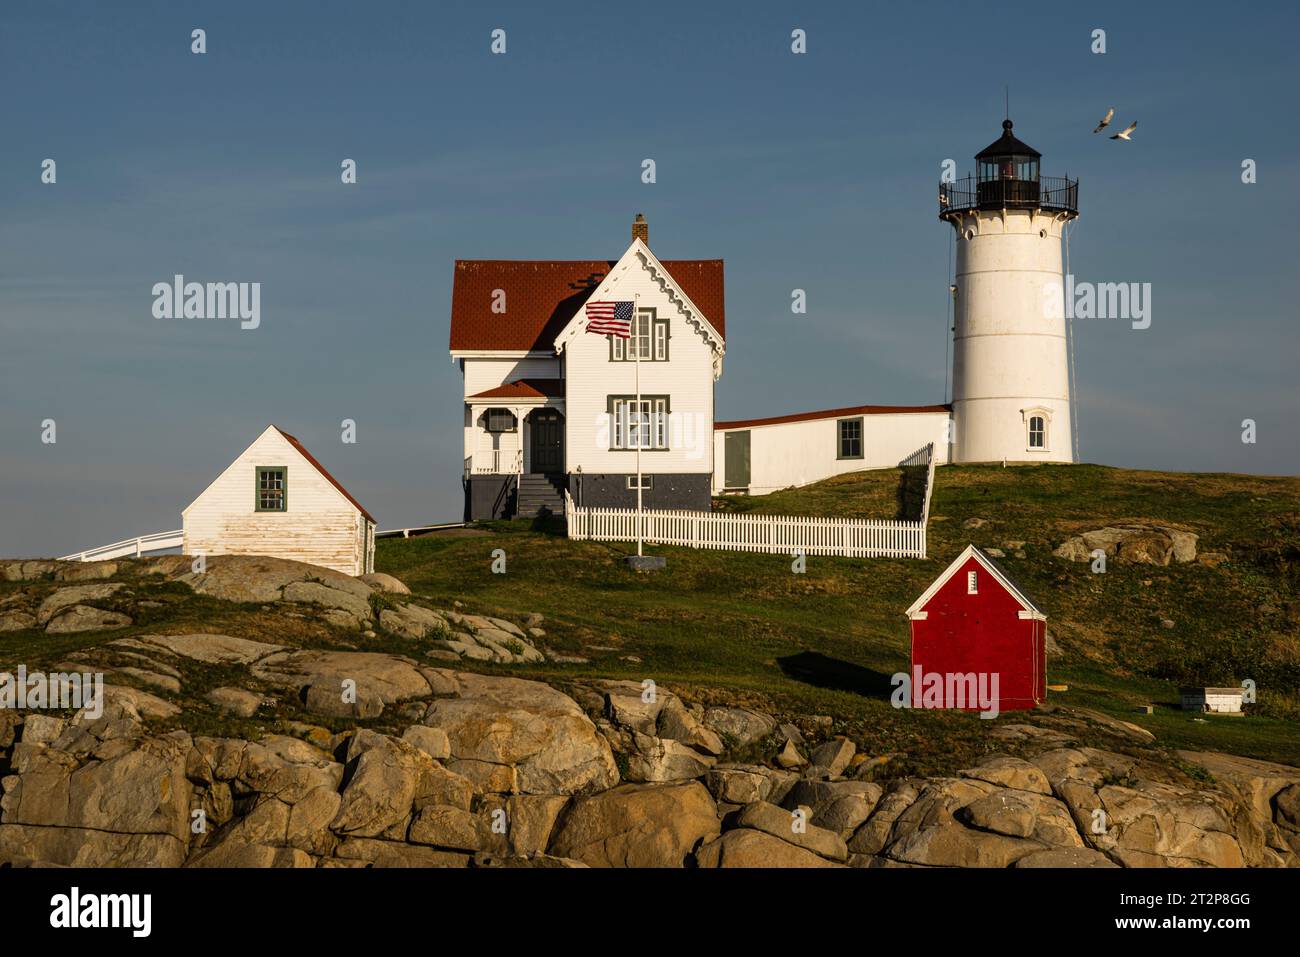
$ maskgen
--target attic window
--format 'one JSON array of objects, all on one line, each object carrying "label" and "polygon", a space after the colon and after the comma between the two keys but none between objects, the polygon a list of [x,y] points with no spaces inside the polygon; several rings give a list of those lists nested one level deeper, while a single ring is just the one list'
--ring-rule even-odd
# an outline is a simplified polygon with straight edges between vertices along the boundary
[{"label": "attic window", "polygon": [[258,467],[256,471],[257,480],[256,491],[256,511],[286,511],[287,467]]},{"label": "attic window", "polygon": [[606,337],[610,340],[610,361],[636,361],[639,353],[639,362],[664,362],[669,360],[669,342],[670,338],[667,318],[659,318],[655,309],[643,309],[638,311],[631,338],[624,339],[611,335]]},{"label": "attic window", "polygon": [[977,577],[977,573],[974,569],[967,572],[967,594],[978,594]]}]

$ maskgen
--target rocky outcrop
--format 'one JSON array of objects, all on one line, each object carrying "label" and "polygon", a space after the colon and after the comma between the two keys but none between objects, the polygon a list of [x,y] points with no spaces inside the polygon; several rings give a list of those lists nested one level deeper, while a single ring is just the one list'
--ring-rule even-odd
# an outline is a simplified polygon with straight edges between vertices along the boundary
[{"label": "rocky outcrop", "polygon": [[395,594],[410,594],[410,588],[394,576],[379,572],[373,572],[358,576],[359,580],[369,585],[377,591]]},{"label": "rocky outcrop", "polygon": [[747,747],[757,743],[773,733],[776,728],[776,721],[770,716],[749,709],[730,707],[710,707],[705,709],[701,718],[704,725],[717,734],[724,740],[730,739],[737,747]]},{"label": "rocky outcrop", "polygon": [[421,723],[446,731],[451,753],[447,766],[473,781],[481,790],[495,793],[564,794],[609,788],[618,781],[618,771],[607,741],[573,699],[539,682],[438,669],[432,671],[439,695],[428,707]]},{"label": "rocky outcrop", "polygon": [[614,751],[625,759],[627,781],[661,783],[699,778],[712,768],[725,747],[722,737],[703,722],[704,708],[688,708],[678,696],[664,689],[629,681],[600,681],[595,687],[603,696],[604,717],[598,726]]},{"label": "rocky outcrop", "polygon": [[298,650],[274,653],[258,660],[252,666],[252,673],[267,683],[290,689],[301,697],[308,710],[328,715],[369,718],[382,714],[386,706],[399,702],[428,697],[433,693],[433,684],[417,662],[402,656],[375,653]]},{"label": "rocky outcrop", "polygon": [[[1300,769],[1218,754],[1179,752],[1180,765],[1120,752],[1058,744],[1086,711],[1044,714],[1065,731],[1021,736],[1029,757],[995,754],[953,776],[877,782],[854,776],[860,766],[845,739],[833,738],[809,749],[814,760],[798,772],[760,764],[720,763],[706,752],[716,743],[694,708],[664,689],[628,697],[635,686],[606,682],[596,700],[609,727],[600,731],[573,698],[538,682],[425,668],[400,657],[359,653],[270,651],[217,636],[168,636],[168,653],[225,665],[230,654],[291,687],[334,682],[345,672],[370,680],[370,693],[424,709],[422,720],[394,736],[363,728],[336,735],[301,725],[311,741],[275,734],[253,741],[150,730],[153,722],[175,718],[178,707],[142,690],[108,685],[101,716],[0,713],[0,753],[10,771],[0,782],[0,863],[94,866],[377,866],[916,867],[1296,866],[1300,860]],[[609,734],[673,745],[713,761],[696,779],[620,783]],[[210,693],[218,703],[253,705],[245,689],[225,687]],[[1194,764],[1213,776],[1213,784],[1179,770]],[[803,735],[790,726],[785,743]]]},{"label": "rocky outcrop", "polygon": [[550,849],[551,854],[575,859],[591,866],[650,867],[683,867],[699,844],[720,833],[716,807],[707,790],[696,781],[676,784],[626,784],[576,800],[558,827]]},{"label": "rocky outcrop", "polygon": [[56,863],[71,866],[179,866],[185,860],[190,833],[190,804],[192,788],[184,771],[193,740],[183,730],[153,737],[143,733],[146,717],[171,717],[178,709],[141,691],[106,688],[102,714],[94,719],[83,711],[70,721],[36,714],[27,718],[21,739],[14,743],[9,757],[10,773],[0,781],[0,863]]},{"label": "rocky outcrop", "polygon": [[1125,563],[1167,566],[1171,561],[1184,563],[1196,561],[1198,536],[1188,530],[1171,526],[1134,524],[1105,527],[1085,532],[1068,539],[1053,551],[1054,556],[1078,562],[1093,561],[1093,551],[1101,549],[1107,557]]},{"label": "rocky outcrop", "polygon": [[176,635],[144,635],[134,639],[127,639],[111,643],[114,648],[137,648],[155,655],[159,653],[207,664],[227,664],[250,665],[272,654],[284,650],[284,646],[224,635],[210,634],[180,634]]},{"label": "rocky outcrop", "polygon": [[[275,608],[289,627],[248,638],[212,633],[142,634],[88,641],[60,667],[102,670],[109,676],[101,714],[0,713],[0,863],[97,866],[456,867],[656,866],[935,867],[1295,866],[1300,863],[1300,769],[1197,751],[1169,755],[1145,728],[1089,709],[1053,707],[984,724],[991,753],[977,764],[943,776],[894,778],[889,754],[862,754],[829,716],[771,716],[751,708],[700,700],[701,691],[628,681],[568,679],[561,686],[440,666],[454,656],[505,664],[540,658],[540,617],[525,624],[426,607],[418,599],[294,563],[210,561],[198,588]],[[47,627],[80,609],[131,615],[156,581],[194,576],[187,559],[89,565],[74,578],[64,563],[6,563],[2,574],[32,576],[6,595],[0,614],[22,626]],[[313,616],[333,622],[327,650],[294,647]],[[178,695],[187,691],[204,718],[178,732]],[[202,735],[223,714],[257,740]],[[404,654],[354,650],[366,640]]]},{"label": "rocky outcrop", "polygon": [[513,664],[542,661],[545,657],[518,626],[503,619],[447,612],[445,616],[451,632],[433,641],[434,648],[456,657]]},{"label": "rocky outcrop", "polygon": [[[6,580],[38,583],[4,599],[0,607],[0,632],[40,628],[54,635],[122,627],[133,624],[133,608],[159,608],[164,604],[147,595],[147,589],[158,585],[153,576],[186,584],[196,593],[226,601],[263,604],[263,612],[273,606],[294,618],[313,618],[342,629],[372,634],[375,626],[400,637],[424,643],[423,656],[442,661],[469,660],[510,664],[538,663],[548,656],[536,643],[545,636],[539,615],[528,615],[526,627],[501,618],[428,608],[410,596],[409,588],[390,574],[372,573],[355,578],[330,569],[294,561],[261,556],[210,556],[197,569],[187,556],[166,556],[117,562],[87,563],[44,561],[0,561],[0,572]],[[54,586],[59,582],[86,582],[82,584]],[[105,581],[115,575],[128,581]],[[569,660],[568,656],[556,655],[555,660]],[[157,635],[143,639],[156,643]]]},{"label": "rocky outcrop", "polygon": [[132,625],[132,619],[124,614],[80,604],[76,604],[58,614],[46,625],[45,630],[48,634],[63,634],[123,627]]}]

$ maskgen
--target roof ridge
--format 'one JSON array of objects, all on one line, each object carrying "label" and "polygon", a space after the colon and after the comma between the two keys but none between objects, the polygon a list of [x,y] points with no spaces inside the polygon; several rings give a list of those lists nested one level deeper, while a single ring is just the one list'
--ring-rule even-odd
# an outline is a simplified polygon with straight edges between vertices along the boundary
[{"label": "roof ridge", "polygon": [[377,524],[376,520],[368,511],[306,448],[297,438],[272,423],[271,426],[283,437],[325,478],[355,507],[373,524]]},{"label": "roof ridge", "polygon": [[951,412],[951,404],[887,406],[883,405],[861,405],[751,419],[714,421],[714,430],[733,429],[755,426],[781,424],[861,414],[915,414]]}]

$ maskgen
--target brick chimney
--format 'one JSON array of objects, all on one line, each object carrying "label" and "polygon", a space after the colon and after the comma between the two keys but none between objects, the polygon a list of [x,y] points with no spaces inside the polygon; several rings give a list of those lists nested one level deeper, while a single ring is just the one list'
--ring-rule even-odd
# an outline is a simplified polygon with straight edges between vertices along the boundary
[{"label": "brick chimney", "polygon": [[639,238],[644,243],[648,246],[648,224],[643,214],[637,213],[632,226],[632,236],[634,240]]}]

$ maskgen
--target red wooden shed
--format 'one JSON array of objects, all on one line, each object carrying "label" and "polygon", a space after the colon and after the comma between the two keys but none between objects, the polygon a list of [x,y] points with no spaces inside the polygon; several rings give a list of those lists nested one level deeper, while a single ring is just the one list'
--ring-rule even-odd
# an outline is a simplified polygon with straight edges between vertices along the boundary
[{"label": "red wooden shed", "polygon": [[[982,550],[970,544],[908,609],[911,631],[911,657],[913,682],[929,674],[997,676],[998,710],[1028,710],[1046,701],[1046,618],[1008,574]],[[968,711],[976,706],[966,703]]]}]

